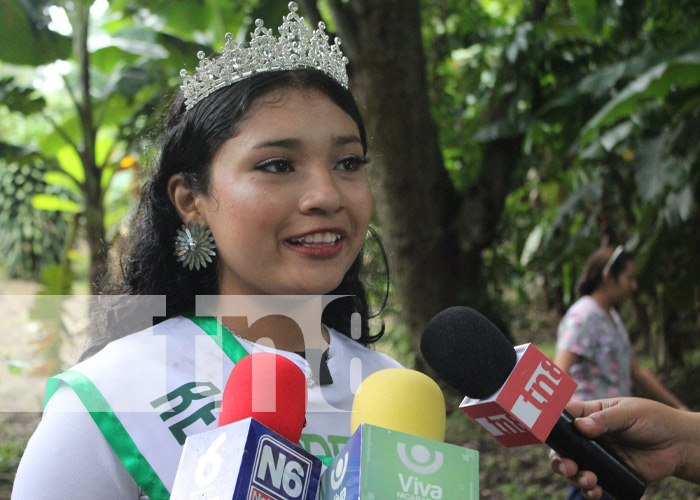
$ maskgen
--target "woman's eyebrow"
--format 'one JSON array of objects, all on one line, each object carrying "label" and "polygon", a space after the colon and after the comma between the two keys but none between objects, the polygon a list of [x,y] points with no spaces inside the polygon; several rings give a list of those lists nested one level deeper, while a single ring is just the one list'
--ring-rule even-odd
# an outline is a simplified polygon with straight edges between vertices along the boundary
[{"label": "woman's eyebrow", "polygon": [[301,147],[301,141],[298,139],[291,138],[282,139],[265,141],[264,141],[253,146],[253,149],[262,149],[272,147],[276,147],[288,149],[297,149]]},{"label": "woman's eyebrow", "polygon": [[[253,146],[253,149],[262,149],[274,147],[288,149],[298,149],[302,147],[302,142],[300,139],[292,138],[286,138],[282,139],[277,139],[269,140],[258,143]],[[337,147],[355,143],[362,145],[362,142],[358,135],[351,134],[349,135],[336,136],[332,138],[332,146]]]},{"label": "woman's eyebrow", "polygon": [[348,144],[357,143],[361,145],[363,143],[357,135],[352,134],[350,135],[346,135],[335,137],[333,141],[333,145],[337,147],[338,146],[343,146]]}]

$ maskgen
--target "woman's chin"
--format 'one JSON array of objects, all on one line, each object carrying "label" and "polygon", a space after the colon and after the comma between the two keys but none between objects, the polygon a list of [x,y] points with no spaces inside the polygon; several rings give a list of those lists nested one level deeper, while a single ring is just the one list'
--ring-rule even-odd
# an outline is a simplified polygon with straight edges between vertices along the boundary
[{"label": "woman's chin", "polygon": [[315,282],[307,282],[300,286],[297,292],[293,294],[302,295],[326,295],[337,289],[342,281],[342,277],[341,279],[327,280],[322,280]]}]

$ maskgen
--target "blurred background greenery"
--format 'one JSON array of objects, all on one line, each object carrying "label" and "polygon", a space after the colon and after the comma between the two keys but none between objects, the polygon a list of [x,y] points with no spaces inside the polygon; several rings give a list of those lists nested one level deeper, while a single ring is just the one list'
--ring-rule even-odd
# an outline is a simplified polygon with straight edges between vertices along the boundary
[{"label": "blurred background greenery", "polygon": [[[625,244],[636,252],[640,289],[624,313],[638,356],[695,410],[700,410],[696,373],[700,364],[700,212],[700,4],[694,1],[630,0],[301,0],[301,13],[314,22],[323,19],[331,32],[341,35],[350,61],[351,85],[367,121],[376,209],[375,225],[386,246],[392,270],[391,300],[384,316],[388,332],[380,345],[408,366],[426,369],[415,347],[427,320],[444,307],[464,303],[485,312],[516,343],[532,341],[552,356],[558,320],[573,300],[575,283],[587,254],[602,244]],[[258,16],[274,27],[288,7],[280,0],[71,0],[0,0],[0,244],[3,293],[92,294],[119,258],[119,244],[157,151],[153,141],[162,109],[178,86],[180,69],[194,70],[197,50],[210,54],[219,49],[228,30],[240,39]],[[504,450],[456,411],[449,417],[449,440],[481,450],[481,498],[562,498],[563,481],[550,473],[543,449]],[[31,356],[20,360],[10,352],[0,352],[2,382],[31,373],[45,378],[75,361],[60,358],[61,344],[68,338],[61,320],[33,311],[40,326]],[[9,491],[16,463],[38,415],[5,413],[0,444],[0,498]],[[693,498],[700,490],[670,479],[651,489],[650,498]],[[386,288],[377,247],[370,245],[367,268],[373,277],[372,296],[379,302]],[[459,396],[445,389],[453,409]]]}]

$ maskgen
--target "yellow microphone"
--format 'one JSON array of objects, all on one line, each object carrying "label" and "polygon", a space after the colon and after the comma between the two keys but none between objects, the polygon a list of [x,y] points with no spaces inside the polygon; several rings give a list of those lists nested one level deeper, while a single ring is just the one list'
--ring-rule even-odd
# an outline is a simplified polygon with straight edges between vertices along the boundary
[{"label": "yellow microphone", "polygon": [[444,396],[436,382],[426,375],[414,370],[398,368],[390,368],[375,372],[364,380],[359,387],[354,399],[351,418],[351,433],[355,433],[358,427],[363,423],[439,441],[444,441],[446,413]]},{"label": "yellow microphone", "polygon": [[392,368],[375,372],[362,382],[354,398],[351,419],[352,435],[322,475],[320,483],[320,498],[337,500],[406,499],[424,500],[439,499],[475,499],[479,497],[478,452],[443,442],[445,434],[445,401],[439,386],[429,377],[415,370]]}]

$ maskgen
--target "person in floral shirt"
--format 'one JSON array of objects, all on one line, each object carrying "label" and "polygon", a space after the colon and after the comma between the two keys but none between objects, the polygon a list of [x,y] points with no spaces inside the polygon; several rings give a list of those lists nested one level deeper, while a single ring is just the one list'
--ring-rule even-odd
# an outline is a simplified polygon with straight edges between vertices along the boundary
[{"label": "person in floral shirt", "polygon": [[584,295],[569,310],[558,328],[558,362],[562,365],[568,365],[568,372],[579,384],[572,399],[577,401],[608,398],[631,395],[631,364],[632,352],[628,334],[616,310],[612,308],[607,311],[590,295]]},{"label": "person in floral shirt", "polygon": [[[578,284],[578,291],[581,297],[571,306],[559,324],[557,335],[557,350],[554,362],[579,384],[571,401],[583,401],[632,395],[632,382],[646,395],[670,406],[681,409],[687,409],[683,403],[664,386],[651,371],[639,365],[631,345],[628,333],[617,311],[630,297],[637,288],[636,269],[632,254],[620,246],[616,248],[603,247],[592,254],[587,261]],[[570,486],[566,500],[575,500],[584,498],[578,490]]]}]

